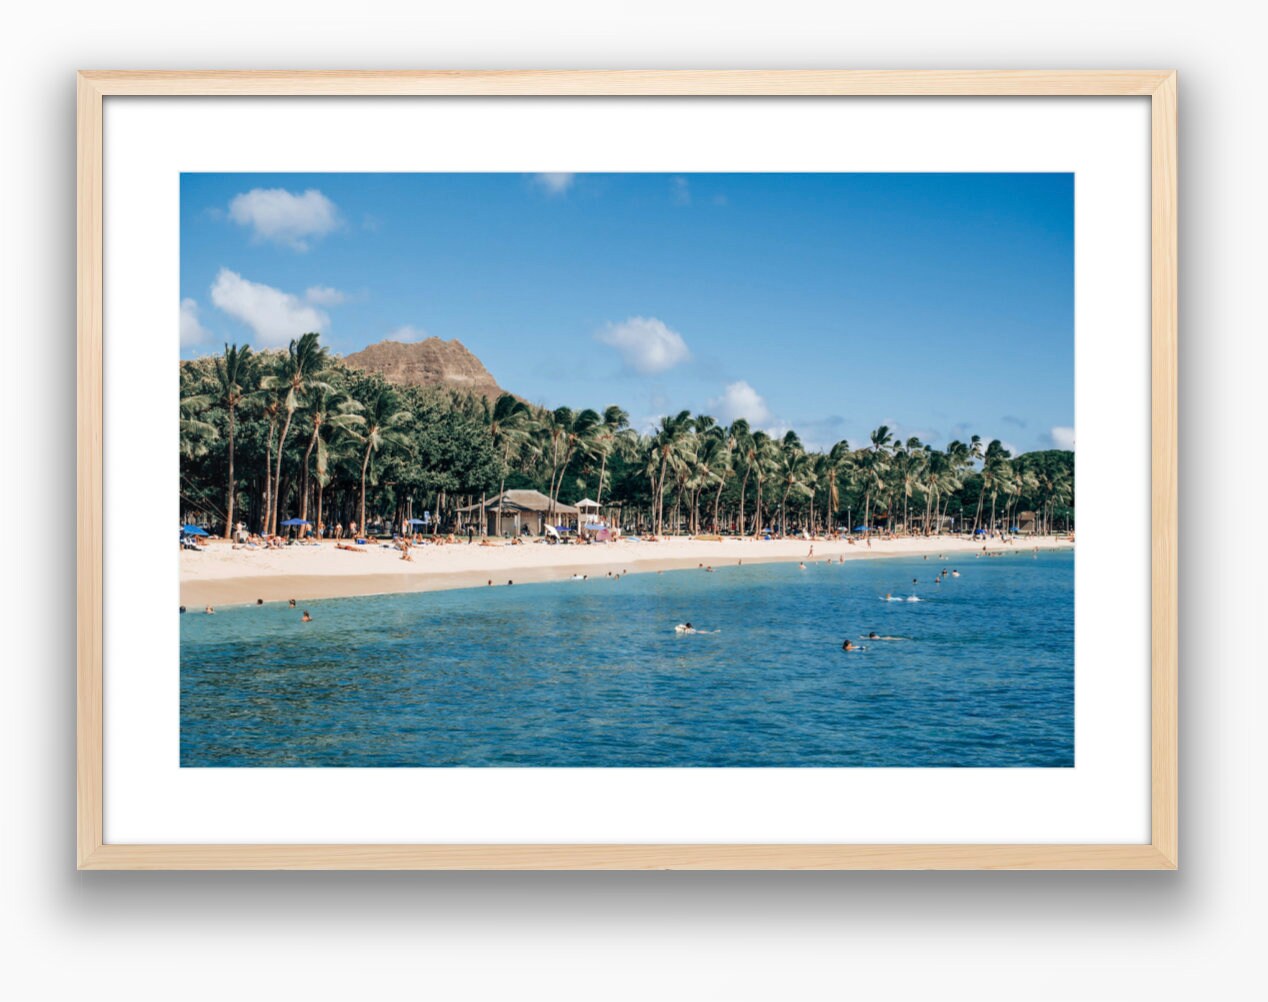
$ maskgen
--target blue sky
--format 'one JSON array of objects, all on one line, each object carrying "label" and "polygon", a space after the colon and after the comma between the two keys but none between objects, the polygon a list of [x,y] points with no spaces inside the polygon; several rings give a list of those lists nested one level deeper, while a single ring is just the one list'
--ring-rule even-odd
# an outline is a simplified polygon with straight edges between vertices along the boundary
[{"label": "blue sky", "polygon": [[729,420],[739,416],[778,433],[791,426],[812,446],[826,447],[843,438],[858,446],[877,424],[938,444],[976,432],[1022,450],[1070,445],[1073,438],[1073,175],[1063,174],[185,174],[181,191],[181,355],[218,352],[225,340],[273,348],[312,328],[335,353],[346,354],[383,339],[459,338],[506,389],[547,407],[623,405],[639,427],[684,408]]}]

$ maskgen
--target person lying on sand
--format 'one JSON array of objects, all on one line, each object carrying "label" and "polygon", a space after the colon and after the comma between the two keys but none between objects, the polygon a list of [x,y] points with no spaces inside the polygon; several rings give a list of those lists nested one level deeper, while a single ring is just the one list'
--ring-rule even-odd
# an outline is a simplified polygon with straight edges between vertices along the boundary
[{"label": "person lying on sand", "polygon": [[354,545],[340,543],[336,543],[336,549],[350,552],[363,553],[366,551]]}]

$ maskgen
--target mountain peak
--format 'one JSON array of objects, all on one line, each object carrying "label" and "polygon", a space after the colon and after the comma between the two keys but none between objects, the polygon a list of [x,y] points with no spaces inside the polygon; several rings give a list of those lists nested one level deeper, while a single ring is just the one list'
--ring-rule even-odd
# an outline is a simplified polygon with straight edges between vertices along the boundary
[{"label": "mountain peak", "polygon": [[446,341],[434,335],[417,342],[381,341],[345,357],[344,361],[348,366],[381,375],[390,382],[408,385],[433,386],[496,398],[503,391],[478,358],[457,339]]}]

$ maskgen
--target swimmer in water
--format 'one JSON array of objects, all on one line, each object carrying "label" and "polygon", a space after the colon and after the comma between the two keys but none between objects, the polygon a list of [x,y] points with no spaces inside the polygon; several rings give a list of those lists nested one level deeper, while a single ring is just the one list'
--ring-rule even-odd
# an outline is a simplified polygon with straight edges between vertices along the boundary
[{"label": "swimmer in water", "polygon": [[907,638],[896,636],[882,636],[873,631],[867,635],[866,639],[874,641],[892,641],[903,640]]},{"label": "swimmer in water", "polygon": [[206,614],[214,614],[215,610],[211,605],[206,605],[204,612]]},{"label": "swimmer in water", "polygon": [[675,632],[681,634],[692,634],[696,632],[691,623],[687,622],[675,626]]},{"label": "swimmer in water", "polygon": [[851,640],[846,639],[842,646],[842,650],[848,652],[866,651],[866,647],[855,645]]},{"label": "swimmer in water", "polygon": [[264,602],[262,598],[257,598],[256,606],[261,606],[265,603]]},{"label": "swimmer in water", "polygon": [[312,621],[312,618],[307,610],[304,610],[302,617],[302,622],[308,623]]},{"label": "swimmer in water", "polygon": [[954,579],[960,577],[960,573],[956,570],[952,570],[951,575]]},{"label": "swimmer in water", "polygon": [[802,563],[799,563],[799,569],[804,571],[805,569],[806,571],[806,565],[804,562],[800,562]]}]

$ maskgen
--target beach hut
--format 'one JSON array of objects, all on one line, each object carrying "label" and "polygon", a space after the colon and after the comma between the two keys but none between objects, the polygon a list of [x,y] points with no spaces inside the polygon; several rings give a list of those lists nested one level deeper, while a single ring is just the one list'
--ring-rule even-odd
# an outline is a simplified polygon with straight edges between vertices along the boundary
[{"label": "beach hut", "polygon": [[458,509],[462,514],[484,516],[487,534],[497,536],[500,521],[502,536],[517,536],[526,533],[537,536],[544,535],[547,526],[576,526],[580,515],[578,507],[552,501],[546,495],[534,490],[508,490],[500,496]]},{"label": "beach hut", "polygon": [[599,517],[600,506],[598,502],[588,498],[584,498],[576,503],[575,507],[580,515],[580,520],[583,524],[591,522],[596,522],[600,520]]}]

